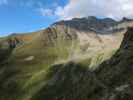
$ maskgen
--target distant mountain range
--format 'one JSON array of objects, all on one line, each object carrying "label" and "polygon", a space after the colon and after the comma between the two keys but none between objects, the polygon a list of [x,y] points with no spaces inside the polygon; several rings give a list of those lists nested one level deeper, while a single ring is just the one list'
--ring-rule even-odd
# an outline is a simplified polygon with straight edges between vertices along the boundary
[{"label": "distant mountain range", "polygon": [[[110,18],[99,19],[93,16],[88,16],[90,17],[80,18],[74,18],[71,20],[65,21],[61,21],[54,24],[52,25],[59,25],[63,24],[67,26],[73,28],[77,28],[75,29],[86,31],[84,30],[89,31],[94,31],[100,33],[106,33],[104,34],[111,32],[113,32],[118,29],[114,28],[117,26],[117,27],[122,25],[123,24],[128,23],[132,23],[133,21],[132,19],[129,19],[124,17],[122,20],[118,21],[114,20]],[[128,26],[127,24],[126,28]]]}]

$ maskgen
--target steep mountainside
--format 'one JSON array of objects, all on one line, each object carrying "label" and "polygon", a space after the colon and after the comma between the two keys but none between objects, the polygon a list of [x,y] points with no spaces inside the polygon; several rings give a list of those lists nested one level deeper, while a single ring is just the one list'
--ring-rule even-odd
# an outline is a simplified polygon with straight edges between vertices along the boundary
[{"label": "steep mountainside", "polygon": [[133,100],[133,74],[133,70],[132,66],[133,62],[133,33],[133,28],[129,28],[126,34],[119,50],[116,52],[112,58],[102,63],[96,70],[88,69],[88,67],[77,63],[71,62],[69,62],[65,64],[61,64],[55,65],[50,67],[48,72],[45,77],[44,80],[46,82],[42,89],[35,95],[34,95],[32,99],[35,100],[45,100],[43,99],[50,100]]},{"label": "steep mountainside", "polygon": [[[14,50],[12,55],[10,58],[11,62],[15,62],[14,64],[18,63],[20,66],[20,63],[24,64],[28,62],[35,62],[40,64],[41,62],[47,66],[51,65],[52,64],[64,61],[73,60],[78,60],[83,59],[83,60],[87,58],[93,61],[89,64],[92,66],[98,65],[97,64],[106,59],[110,57],[113,53],[119,46],[123,37],[123,35],[125,32],[125,30],[121,31],[111,31],[105,32],[109,29],[108,28],[112,26],[117,25],[118,22],[108,18],[104,19],[97,19],[94,17],[89,17],[87,18],[75,19],[68,21],[61,21],[56,23],[52,25],[48,28],[47,29],[31,33],[23,34],[20,35],[14,34],[6,38],[7,39],[15,40],[19,40],[19,42],[17,46]],[[31,60],[27,60],[28,58],[30,59],[31,57]],[[3,44],[7,44],[6,42]],[[43,59],[45,59],[45,63]]]},{"label": "steep mountainside", "polygon": [[[132,21],[123,21],[117,22],[113,20],[108,18],[104,19],[97,19],[94,17],[89,17],[87,18],[75,19],[67,21],[61,21],[54,24],[49,27],[49,28],[42,30],[36,32],[18,35],[19,34],[14,34],[4,38],[0,39],[0,96],[0,100],[60,100],[86,100],[86,94],[88,98],[93,92],[99,92],[97,90],[95,91],[95,86],[97,89],[97,83],[90,80],[95,80],[94,76],[91,77],[92,71],[101,63],[105,60],[110,58],[120,46],[124,34],[125,34],[127,26],[131,25]],[[91,68],[91,71],[87,71]],[[99,71],[95,73],[100,73]]]}]

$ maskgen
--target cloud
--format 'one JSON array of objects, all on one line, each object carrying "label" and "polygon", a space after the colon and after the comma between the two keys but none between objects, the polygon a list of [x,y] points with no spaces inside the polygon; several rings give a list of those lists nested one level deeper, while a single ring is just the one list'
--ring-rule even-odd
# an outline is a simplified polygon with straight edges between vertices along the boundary
[{"label": "cloud", "polygon": [[51,9],[39,8],[39,12],[40,12],[42,16],[54,16],[54,11]]},{"label": "cloud", "polygon": [[6,0],[0,0],[0,5],[4,5],[8,4],[8,1]]},{"label": "cloud", "polygon": [[63,7],[59,6],[56,8],[55,15],[59,16],[62,19],[70,19],[75,17],[79,17],[94,16],[108,17],[113,18],[117,20],[119,20],[123,17],[128,17],[133,18],[133,0],[69,0],[68,4],[67,4]]}]

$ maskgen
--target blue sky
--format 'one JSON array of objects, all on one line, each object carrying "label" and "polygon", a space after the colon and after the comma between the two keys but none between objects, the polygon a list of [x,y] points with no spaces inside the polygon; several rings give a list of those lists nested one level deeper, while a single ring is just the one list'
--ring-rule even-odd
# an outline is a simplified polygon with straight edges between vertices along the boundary
[{"label": "blue sky", "polygon": [[9,34],[12,33],[19,33],[35,31],[47,27],[53,23],[60,20],[66,20],[77,17],[78,18],[90,16],[97,16],[101,18],[107,17],[112,18],[116,20],[120,20],[124,17],[133,18],[133,0],[109,0],[111,1],[105,0],[0,0],[0,36],[4,36]]},{"label": "blue sky", "polygon": [[[59,6],[63,7],[67,2],[67,0],[0,0],[0,36],[3,36],[11,33],[20,32],[27,32],[39,30],[39,29],[48,27],[49,25],[58,20],[59,20],[59,17],[55,15],[48,15],[46,16],[42,13],[48,13],[50,12],[46,12],[45,9],[49,9],[53,10],[56,9],[57,6]],[[41,10],[42,8],[42,12]]]}]

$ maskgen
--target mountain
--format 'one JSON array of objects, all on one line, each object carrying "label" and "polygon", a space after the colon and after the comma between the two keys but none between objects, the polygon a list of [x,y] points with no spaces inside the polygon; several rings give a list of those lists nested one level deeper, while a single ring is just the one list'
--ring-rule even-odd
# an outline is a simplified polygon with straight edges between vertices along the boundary
[{"label": "mountain", "polygon": [[74,18],[71,20],[65,21],[61,21],[54,24],[55,25],[59,25],[63,24],[69,27],[79,29],[77,30],[91,31],[92,30],[103,31],[108,28],[112,26],[117,25],[118,22],[110,18],[101,19],[97,19],[97,18],[93,16],[88,16],[90,17],[82,18]]},{"label": "mountain", "polygon": [[[24,60],[31,57],[36,59],[33,60],[34,63],[34,61],[40,64],[41,60],[45,64],[43,60],[41,59],[47,59],[45,58],[49,57],[48,61],[46,61],[47,65],[60,62],[63,61],[74,60],[81,59],[85,59],[87,58],[92,60],[91,66],[96,65],[99,61],[99,63],[105,59],[105,58],[109,58],[112,54],[119,46],[123,37],[123,34],[125,31],[120,32],[120,31],[108,34],[99,33],[91,30],[78,30],[78,28],[69,27],[64,24],[63,25],[57,24],[58,25],[53,25],[50,27],[44,30],[38,31],[37,32],[24,34],[18,35],[8,36],[13,39],[15,36],[20,42],[13,52],[12,57],[10,57],[10,58],[19,64],[21,62],[27,63],[28,62]],[[82,24],[84,24],[84,22],[82,22],[78,21]]]},{"label": "mountain", "polygon": [[133,55],[132,57],[133,51],[133,36],[132,31],[133,33],[133,28],[128,28],[128,30],[126,33],[120,48],[117,51],[109,60],[105,61],[101,64],[100,64],[98,68],[94,70],[88,68],[88,66],[85,66],[81,64],[73,62],[67,62],[69,63],[55,65],[50,67],[48,72],[45,78],[44,77],[45,84],[41,90],[33,96],[32,100],[45,100],[43,99],[50,100],[133,100],[133,82],[132,84],[133,76],[133,70],[132,66],[133,60],[132,61]]},{"label": "mountain", "polygon": [[[15,33],[14,34],[7,37],[7,41],[10,37],[11,40],[19,40],[19,44],[15,49],[13,52],[12,56],[10,59],[14,60],[19,63],[19,61],[25,61],[25,59],[29,57],[35,58],[34,60],[40,63],[40,60],[44,59],[48,57],[49,57],[48,61],[46,61],[47,65],[51,64],[52,63],[56,63],[65,60],[65,61],[73,59],[85,58],[89,56],[92,58],[92,57],[95,53],[99,53],[96,55],[101,56],[99,55],[107,56],[107,58],[111,55],[113,51],[115,51],[119,46],[121,42],[123,35],[125,31],[121,31],[109,32],[103,31],[112,25],[116,25],[117,22],[113,20],[108,18],[102,19],[98,19],[95,17],[90,16],[92,17],[77,19],[73,19],[69,21],[61,21],[54,24],[49,27],[49,28],[42,30],[36,32],[23,34],[19,35]],[[95,63],[93,64],[92,62],[92,66],[96,64]],[[93,30],[94,27],[96,31]],[[94,62],[96,57],[95,58],[94,56]],[[5,43],[3,44],[7,44],[9,43]],[[101,60],[105,60],[103,59],[101,58]],[[107,34],[102,34],[105,33]],[[106,57],[102,57],[105,58],[106,58]]]},{"label": "mountain", "polygon": [[[90,89],[89,96],[95,88],[95,82],[91,90],[89,85],[94,83],[89,83],[92,79],[91,74],[94,70],[102,67],[98,67],[102,62],[106,60],[111,58],[111,57],[116,51],[119,48],[127,27],[132,25],[132,20],[128,21],[115,21],[109,18],[102,19],[98,19],[92,16],[85,18],[75,18],[71,20],[65,21],[60,21],[51,25],[51,26],[43,30],[38,31],[29,33],[25,33],[19,34],[15,33],[6,37],[0,39],[0,89],[1,87],[0,94],[0,100],[54,100],[59,99],[57,100],[61,100],[64,98],[61,96],[68,96],[67,100],[78,100],[78,97],[83,99],[83,92],[86,100],[86,92],[88,95],[88,91],[86,89]],[[74,93],[76,88],[78,89],[77,93],[70,95],[68,93]],[[92,71],[87,72],[90,68]],[[71,86],[74,86],[74,91],[73,89]]]}]

